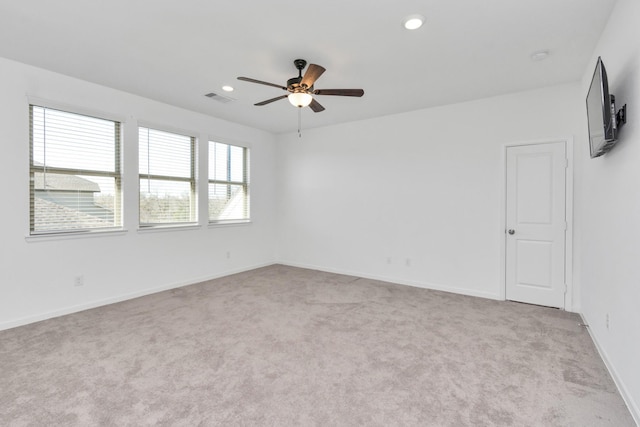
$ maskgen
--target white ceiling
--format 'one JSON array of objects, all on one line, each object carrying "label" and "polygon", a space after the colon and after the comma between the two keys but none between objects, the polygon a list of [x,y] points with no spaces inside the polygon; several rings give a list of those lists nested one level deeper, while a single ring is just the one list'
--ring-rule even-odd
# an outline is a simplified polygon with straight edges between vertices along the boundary
[{"label": "white ceiling", "polygon": [[[297,127],[297,110],[284,99],[259,108],[252,104],[286,93],[276,88],[239,81],[235,77],[245,76],[282,85],[297,74],[292,61],[299,57],[328,69],[315,84],[316,88],[364,88],[363,98],[320,96],[316,98],[327,110],[315,114],[308,108],[303,109],[303,128],[311,128],[576,81],[581,78],[616,0],[409,0],[379,1],[351,0],[325,0],[321,2],[282,0],[0,0],[0,56],[218,117],[276,133],[294,131]],[[225,105],[203,96],[211,91],[225,95],[220,86],[230,83],[236,90],[228,95],[236,100]],[[426,17],[425,26],[412,32],[400,25],[405,16],[418,13]],[[537,50],[549,50],[549,58],[534,63],[529,56]]]}]

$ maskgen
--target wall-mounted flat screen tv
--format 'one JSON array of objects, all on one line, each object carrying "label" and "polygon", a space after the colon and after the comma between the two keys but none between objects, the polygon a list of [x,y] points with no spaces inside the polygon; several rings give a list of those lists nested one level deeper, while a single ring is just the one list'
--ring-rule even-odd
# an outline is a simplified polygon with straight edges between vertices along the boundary
[{"label": "wall-mounted flat screen tv", "polygon": [[617,129],[615,105],[615,98],[609,92],[606,70],[600,57],[599,56],[596,66],[586,100],[588,120],[590,152],[591,159],[604,154],[612,148],[616,141],[617,135]]}]

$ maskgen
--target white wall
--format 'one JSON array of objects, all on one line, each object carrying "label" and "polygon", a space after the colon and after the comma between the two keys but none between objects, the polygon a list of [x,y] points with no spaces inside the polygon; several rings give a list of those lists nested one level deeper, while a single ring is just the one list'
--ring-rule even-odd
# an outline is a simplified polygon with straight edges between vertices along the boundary
[{"label": "white wall", "polygon": [[301,140],[296,134],[281,136],[278,141],[279,235],[279,258],[283,263],[346,273],[491,298],[499,298],[503,288],[501,269],[501,247],[504,237],[502,222],[503,148],[505,144],[573,136],[582,123],[578,117],[585,112],[575,107],[580,88],[578,83],[396,115],[303,132]]},{"label": "white wall", "polygon": [[[619,133],[619,142],[611,152],[599,158],[590,160],[586,142],[582,145],[582,151],[575,154],[584,159],[579,209],[582,232],[581,253],[582,310],[594,338],[626,398],[638,423],[640,423],[640,193],[640,43],[640,3],[636,0],[619,0],[610,18],[583,79],[581,93],[586,95],[598,55],[602,58],[608,73],[610,91],[615,95],[618,108],[627,103],[628,120]],[[609,329],[605,323],[609,315]],[[584,95],[579,101],[584,103]]]},{"label": "white wall", "polygon": [[[0,192],[3,196],[0,216],[0,330],[9,327],[170,287],[187,284],[233,272],[273,263],[275,259],[275,182],[273,175],[275,164],[275,138],[267,133],[75,79],[0,58],[0,142],[2,149],[0,160]],[[29,124],[27,95],[86,110],[124,118],[124,226],[127,230],[125,234],[59,240],[43,239],[26,241],[29,225]],[[251,207],[253,223],[244,225],[208,228],[204,220],[201,227],[193,230],[142,232],[137,231],[137,120],[192,132],[205,144],[209,136],[222,137],[223,141],[244,143],[251,148]],[[84,274],[85,286],[74,288],[74,276]]]}]

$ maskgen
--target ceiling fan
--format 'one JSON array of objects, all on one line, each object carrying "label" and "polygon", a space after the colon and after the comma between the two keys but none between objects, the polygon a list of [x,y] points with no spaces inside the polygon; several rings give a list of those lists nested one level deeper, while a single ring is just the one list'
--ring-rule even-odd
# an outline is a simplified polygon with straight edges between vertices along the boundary
[{"label": "ceiling fan", "polygon": [[361,89],[314,89],[314,83],[325,71],[324,67],[314,64],[310,64],[303,77],[302,70],[307,66],[307,61],[302,59],[295,59],[294,63],[299,75],[288,80],[286,86],[279,85],[246,77],[238,77],[239,80],[271,86],[279,88],[290,93],[253,104],[256,106],[262,106],[284,98],[288,98],[292,105],[300,108],[308,106],[315,112],[322,112],[325,108],[315,100],[312,95],[327,95],[342,96],[361,97],[365,92]]}]

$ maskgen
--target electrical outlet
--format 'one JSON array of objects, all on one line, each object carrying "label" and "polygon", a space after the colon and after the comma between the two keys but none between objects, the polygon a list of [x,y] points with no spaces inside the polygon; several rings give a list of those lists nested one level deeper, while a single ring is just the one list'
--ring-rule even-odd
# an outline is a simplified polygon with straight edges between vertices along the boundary
[{"label": "electrical outlet", "polygon": [[76,275],[74,279],[74,285],[75,287],[79,287],[84,285],[84,276],[82,275]]},{"label": "electrical outlet", "polygon": [[608,312],[605,317],[606,325],[606,329],[609,330],[610,328],[610,317]]}]

